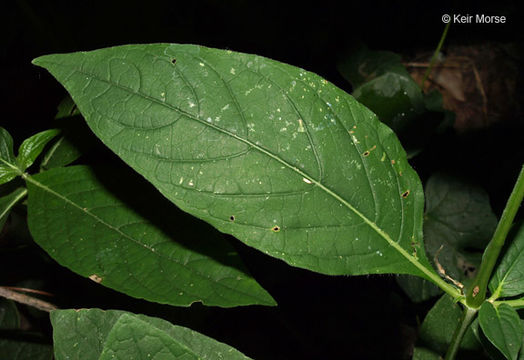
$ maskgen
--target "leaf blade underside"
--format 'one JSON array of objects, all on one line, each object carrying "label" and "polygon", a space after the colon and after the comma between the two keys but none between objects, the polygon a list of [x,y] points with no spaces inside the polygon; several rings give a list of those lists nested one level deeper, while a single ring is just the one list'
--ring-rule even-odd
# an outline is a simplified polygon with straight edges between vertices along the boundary
[{"label": "leaf blade underside", "polygon": [[169,199],[182,209],[210,223],[221,231],[235,236],[247,244],[293,265],[328,274],[407,273],[426,277],[434,272],[426,259],[421,241],[422,233],[423,192],[419,179],[407,162],[404,150],[391,130],[377,120],[376,116],[344,92],[313,73],[262,57],[189,45],[152,44],[117,47],[89,52],[43,56],[33,62],[49,70],[69,91],[94,133],[127,163],[151,182]]}]

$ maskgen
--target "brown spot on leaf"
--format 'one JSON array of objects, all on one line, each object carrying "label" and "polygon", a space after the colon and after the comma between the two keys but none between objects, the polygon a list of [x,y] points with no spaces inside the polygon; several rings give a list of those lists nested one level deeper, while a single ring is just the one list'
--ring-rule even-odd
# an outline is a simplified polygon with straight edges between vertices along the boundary
[{"label": "brown spot on leaf", "polygon": [[401,196],[403,197],[401,198],[407,198],[409,196],[410,192],[410,190],[405,191],[404,194],[403,192]]},{"label": "brown spot on leaf", "polygon": [[229,219],[231,220],[229,221],[235,221],[235,216],[233,215],[231,215]]},{"label": "brown spot on leaf", "polygon": [[280,227],[277,225],[275,225],[272,229],[273,232],[278,232],[280,231]]},{"label": "brown spot on leaf", "polygon": [[176,59],[172,59],[171,61],[173,65],[175,65],[177,60]]},{"label": "brown spot on leaf", "polygon": [[90,279],[95,282],[97,283],[101,283],[103,279],[99,276],[95,274],[93,274],[89,276],[89,280]]}]

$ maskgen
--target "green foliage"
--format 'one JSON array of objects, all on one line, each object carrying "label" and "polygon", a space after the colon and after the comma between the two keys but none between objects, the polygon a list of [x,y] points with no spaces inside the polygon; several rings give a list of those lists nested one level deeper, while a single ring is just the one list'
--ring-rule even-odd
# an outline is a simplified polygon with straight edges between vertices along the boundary
[{"label": "green foliage", "polygon": [[351,51],[351,53],[341,58],[338,63],[338,68],[343,77],[353,85],[353,95],[356,99],[374,112],[382,122],[392,128],[399,137],[410,157],[419,153],[433,135],[441,131],[453,123],[453,115],[442,108],[442,95],[438,92],[423,93],[420,87],[413,79],[402,63],[401,58],[398,54],[386,51],[373,51],[364,46],[359,46]]},{"label": "green foliage", "polygon": [[[27,207],[27,221],[34,241],[60,264],[102,285],[134,297],[163,304],[186,307],[197,301],[211,306],[275,305],[274,299],[251,277],[240,257],[221,232],[232,235],[253,248],[291,264],[320,273],[354,275],[384,273],[403,274],[397,280],[413,301],[424,301],[444,291],[445,295],[430,309],[420,329],[413,359],[454,358],[457,348],[464,358],[481,358],[481,343],[490,358],[516,359],[522,346],[523,328],[516,309],[524,307],[524,299],[514,297],[523,294],[523,227],[517,230],[490,283],[491,299],[483,300],[486,287],[477,289],[476,267],[496,260],[506,233],[489,242],[497,222],[486,193],[477,186],[437,173],[426,182],[425,201],[422,185],[396,135],[369,110],[352,97],[313,73],[262,57],[192,45],[156,44],[120,46],[88,52],[42,56],[33,62],[51,72],[72,95],[61,103],[54,125],[61,130],[46,130],[23,141],[15,158],[12,136],[0,127],[0,227],[12,210]],[[51,313],[55,359],[165,358],[170,359],[248,359],[235,349],[195,332],[160,319],[114,310],[56,310]],[[362,49],[340,65],[341,70],[354,85],[354,95],[396,131],[412,155],[423,150],[422,142],[450,122],[439,93],[424,94],[403,66],[398,55]],[[24,339],[0,339],[0,351],[8,348],[10,358],[51,358],[49,345]],[[108,165],[77,165],[98,141],[87,135],[86,123],[100,141],[131,167],[124,168],[111,158]],[[508,230],[524,194],[524,169],[502,217]],[[17,309],[8,301],[0,306],[0,328],[18,329]],[[417,137],[419,143],[405,140],[422,128],[429,130]],[[468,301],[480,291],[479,307]],[[489,278],[493,267],[488,265],[482,276]]]},{"label": "green foliage", "polygon": [[105,168],[98,173],[83,165],[49,170],[28,179],[28,213],[29,227],[35,241],[60,263],[78,273],[104,285],[132,296],[172,305],[187,306],[199,300],[205,304],[228,307],[252,304],[275,305],[274,300],[248,275],[236,253],[216,232],[170,206],[155,190],[124,171],[115,172]]},{"label": "green foliage", "polygon": [[[413,244],[413,239],[421,239],[423,195],[419,179],[407,162],[405,154],[392,131],[378,122],[375,116],[344,92],[312,73],[261,57],[189,45],[156,44],[117,47],[90,52],[44,56],[33,62],[48,69],[69,91],[92,130],[111,149],[182,209],[208,222],[221,231],[233,235],[247,244],[293,265],[328,274],[408,273],[426,277],[436,276],[425,257],[422,242]],[[348,230],[353,241],[347,242]]]},{"label": "green foliage", "polygon": [[514,235],[511,243],[495,272],[490,282],[489,287],[492,293],[499,297],[509,297],[519,295],[524,293],[524,225],[520,224]]},{"label": "green foliage", "polygon": [[18,153],[17,162],[20,170],[24,171],[33,164],[33,163],[43,150],[46,144],[58,135],[59,131],[53,129],[51,130],[47,130],[34,135],[27,139],[20,145]]},{"label": "green foliage", "polygon": [[80,153],[76,147],[65,137],[61,136],[52,146],[49,150],[45,155],[43,161],[41,165],[44,169],[49,169],[68,165],[73,162],[80,157]]},{"label": "green foliage", "polygon": [[56,310],[51,313],[51,320],[53,327],[53,336],[55,340],[55,356],[57,360],[137,359],[216,359],[247,360],[248,358],[236,350],[224,344],[189,329],[174,325],[162,319],[144,316],[121,311],[105,311],[97,309],[85,309],[81,310]]},{"label": "green foliage", "polygon": [[13,141],[11,135],[4,128],[0,127],[0,185],[8,182],[15,178],[19,173],[18,169],[14,164],[16,160],[13,151]]},{"label": "green foliage", "polygon": [[507,359],[515,360],[522,345],[524,333],[522,324],[517,311],[507,304],[501,304],[496,307],[489,302],[484,302],[481,307],[479,313],[479,323],[485,335],[497,349],[501,351]]},{"label": "green foliage", "polygon": [[10,181],[30,167],[36,159],[41,153],[48,142],[58,135],[59,131],[53,129],[44,131],[36,134],[27,139],[20,145],[16,159],[13,152],[13,143],[12,138],[6,130],[0,127],[0,185],[1,185]]},{"label": "green foliage", "polygon": [[434,259],[438,252],[438,260],[448,275],[459,281],[466,281],[474,276],[477,268],[480,263],[480,258],[483,250],[489,241],[497,224],[497,220],[491,208],[488,196],[483,189],[473,185],[441,174],[431,176],[426,185],[426,206],[424,226],[425,243],[428,252]]},{"label": "green foliage", "polygon": [[12,301],[0,298],[0,359],[19,360],[49,360],[53,359],[53,350],[51,346],[45,343],[43,338],[37,334],[26,331],[20,330],[20,315],[15,305]]},{"label": "green foliage", "polygon": [[[449,295],[443,295],[435,304],[426,316],[420,330],[419,339],[420,343],[430,350],[442,355],[446,352],[453,338],[453,333],[461,318],[461,308]],[[461,344],[461,350],[478,350],[480,345],[470,328],[467,332]]]},{"label": "green foliage", "polygon": [[55,124],[61,128],[63,134],[55,141],[52,144],[44,155],[40,165],[43,169],[47,169],[69,165],[81,157],[82,154],[88,152],[93,146],[93,138],[84,136],[88,129],[83,126],[84,122],[80,115],[78,110],[71,97],[68,96],[59,104],[57,114],[55,118]]},{"label": "green foliage", "polygon": [[[457,281],[466,283],[473,278],[480,263],[482,252],[494,231],[496,224],[496,218],[491,209],[488,196],[482,188],[443,174],[435,174],[428,179],[425,189],[426,205],[424,220],[424,242],[429,256],[434,263],[436,259],[446,274]],[[441,293],[439,288],[424,279],[413,277],[400,277],[398,281],[403,289],[413,301],[418,302],[426,300]]]}]

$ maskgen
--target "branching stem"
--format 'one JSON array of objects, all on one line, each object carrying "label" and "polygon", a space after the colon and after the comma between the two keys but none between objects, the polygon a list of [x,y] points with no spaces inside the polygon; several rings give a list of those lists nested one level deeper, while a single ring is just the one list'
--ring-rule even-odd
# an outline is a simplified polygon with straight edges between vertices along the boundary
[{"label": "branching stem", "polygon": [[466,303],[468,307],[474,308],[478,308],[486,298],[487,286],[493,270],[512,224],[515,216],[524,197],[524,165],[523,165],[512,192],[509,198],[493,236],[490,242],[486,248],[483,255],[481,265],[476,277],[468,289],[466,296]]},{"label": "branching stem", "polygon": [[454,360],[459,349],[462,340],[466,332],[474,318],[476,314],[477,310],[466,307],[464,307],[463,313],[459,323],[456,328],[450,345],[447,352],[445,356],[445,360]]}]

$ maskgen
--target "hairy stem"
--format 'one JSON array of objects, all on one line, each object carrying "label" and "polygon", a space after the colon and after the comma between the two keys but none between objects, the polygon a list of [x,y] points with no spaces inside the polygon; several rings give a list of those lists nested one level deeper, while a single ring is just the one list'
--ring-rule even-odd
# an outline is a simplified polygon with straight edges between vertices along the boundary
[{"label": "hairy stem", "polygon": [[454,360],[459,349],[462,340],[469,326],[473,320],[478,310],[465,307],[462,316],[458,325],[457,326],[453,335],[451,343],[445,356],[445,360]]},{"label": "hairy stem", "polygon": [[422,90],[424,89],[424,85],[437,59],[443,44],[447,35],[448,30],[451,22],[448,22],[446,25],[440,40],[431,59],[430,63],[424,75],[421,85]]},{"label": "hairy stem", "polygon": [[482,259],[481,265],[476,277],[468,289],[466,296],[466,302],[467,306],[478,309],[486,297],[487,286],[493,270],[508,233],[511,227],[514,218],[524,197],[524,164],[514,187],[492,238],[485,250]]}]

